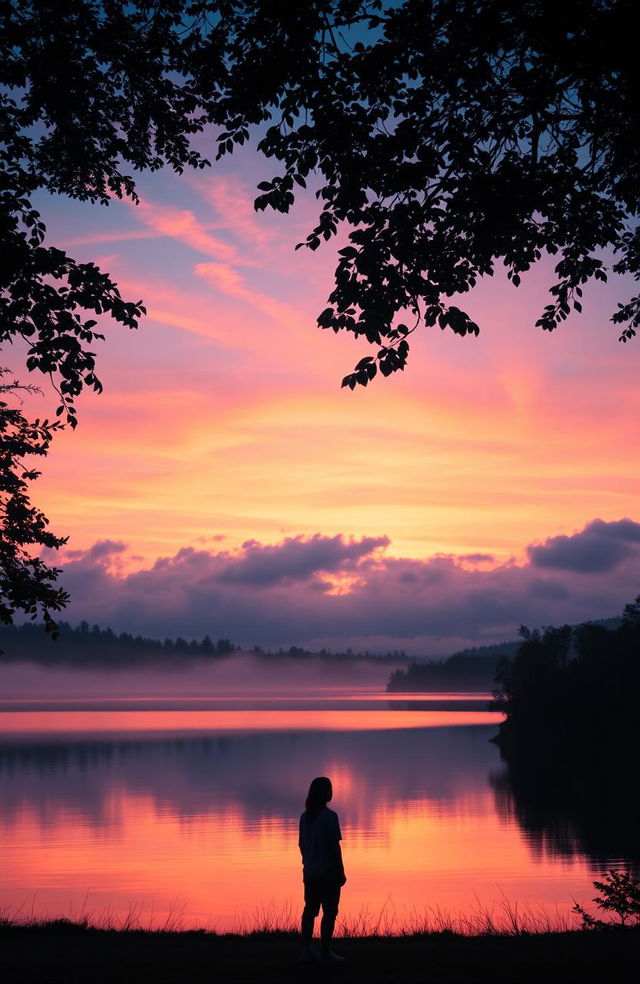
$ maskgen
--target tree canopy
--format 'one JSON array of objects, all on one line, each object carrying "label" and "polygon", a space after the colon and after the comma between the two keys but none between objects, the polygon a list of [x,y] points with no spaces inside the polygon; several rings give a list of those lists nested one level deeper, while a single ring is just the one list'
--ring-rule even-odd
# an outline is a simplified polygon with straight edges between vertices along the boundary
[{"label": "tree canopy", "polygon": [[503,659],[499,664],[496,677],[498,688],[494,693],[495,707],[505,713],[498,740],[507,751],[513,746],[535,746],[538,754],[545,755],[561,735],[565,746],[573,749],[590,744],[621,747],[635,729],[633,710],[640,694],[640,595],[634,601],[626,605],[618,625],[612,628],[596,623],[587,623],[577,626],[546,627],[541,631],[520,627],[522,641],[514,657]]},{"label": "tree canopy", "polygon": [[[640,183],[640,88],[633,0],[404,0],[311,0],[286,4],[265,0],[69,0],[52,11],[46,0],[1,0],[0,11],[4,56],[0,66],[0,240],[5,261],[0,277],[0,344],[25,340],[27,369],[47,375],[59,393],[58,417],[67,426],[76,426],[75,399],[85,387],[101,390],[92,348],[100,315],[135,329],[145,312],[142,301],[124,301],[111,277],[92,263],[81,263],[46,241],[46,227],[32,200],[38,190],[107,205],[113,196],[137,200],[133,172],[146,169],[204,167],[210,162],[193,146],[192,137],[207,130],[215,160],[251,139],[274,168],[259,185],[255,208],[288,212],[297,194],[309,184],[318,199],[318,220],[301,247],[313,250],[346,229],[349,244],[338,251],[335,283],[317,323],[323,328],[351,332],[374,347],[342,381],[351,388],[406,367],[410,335],[423,325],[474,335],[480,326],[453,300],[502,267],[515,287],[530,267],[549,254],[555,258],[555,278],[536,324],[549,332],[580,306],[584,284],[607,278],[607,268],[640,278],[640,232],[636,221]],[[612,317],[624,342],[633,338],[640,323],[640,296],[622,298]],[[0,407],[0,441],[14,440],[12,428],[31,425],[6,403]],[[34,477],[9,450],[1,460],[17,482]],[[0,522],[7,531],[7,489],[0,490]],[[0,610],[4,620],[21,604],[19,593]],[[10,546],[4,547],[2,561],[11,566]]]},{"label": "tree canopy", "polygon": [[2,522],[0,544],[0,624],[10,624],[15,610],[21,610],[35,619],[41,613],[47,629],[55,635],[57,628],[50,613],[63,609],[68,599],[67,593],[55,584],[59,571],[49,566],[38,556],[33,554],[33,547],[56,549],[65,542],[64,538],[57,537],[48,530],[48,522],[44,514],[31,505],[28,494],[28,482],[38,477],[38,472],[23,465],[22,460],[27,455],[45,456],[54,433],[60,426],[59,422],[38,419],[28,422],[19,408],[6,401],[18,398],[25,391],[33,391],[33,387],[21,384],[17,380],[3,381],[7,370],[0,369],[0,516]]}]

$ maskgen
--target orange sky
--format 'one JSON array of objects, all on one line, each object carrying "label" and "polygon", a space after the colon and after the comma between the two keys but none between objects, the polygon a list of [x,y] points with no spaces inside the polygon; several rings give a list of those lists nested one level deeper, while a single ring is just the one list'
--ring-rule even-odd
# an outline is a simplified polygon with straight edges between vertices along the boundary
[{"label": "orange sky", "polygon": [[501,558],[520,554],[529,541],[577,529],[596,516],[610,520],[635,513],[638,490],[638,345],[620,346],[607,319],[616,296],[612,286],[591,289],[584,311],[551,336],[532,327],[545,298],[547,269],[534,272],[518,291],[498,279],[484,283],[465,301],[483,330],[479,339],[462,339],[433,329],[416,341],[407,372],[352,393],[339,388],[341,377],[366,350],[350,337],[323,333],[313,323],[332,284],[333,245],[316,255],[292,250],[311,217],[312,204],[303,202],[290,218],[253,215],[251,178],[214,172],[198,179],[163,177],[142,180],[143,204],[138,208],[116,201],[108,210],[55,201],[49,217],[51,231],[81,258],[101,258],[129,298],[143,297],[150,312],[137,335],[114,327],[98,353],[105,394],[82,398],[79,430],[57,440],[37,493],[55,528],[70,534],[73,548],[86,547],[101,536],[123,539],[146,561],[213,535],[226,536],[230,545],[316,532],[390,536],[394,554],[424,558],[436,552],[487,551]]},{"label": "orange sky", "polygon": [[[481,327],[481,337],[464,339],[431,328],[415,339],[407,371],[353,392],[339,388],[342,377],[368,349],[364,343],[318,330],[314,322],[331,289],[336,243],[314,254],[292,248],[305,236],[314,215],[313,199],[300,201],[290,216],[256,215],[251,207],[259,164],[246,154],[208,173],[180,178],[162,173],[140,179],[141,206],[115,201],[107,209],[48,197],[40,202],[51,240],[109,270],[128,299],[143,298],[150,312],[137,333],[106,324],[107,340],[99,344],[98,365],[105,393],[81,397],[79,429],[58,437],[34,494],[56,532],[69,535],[69,550],[87,550],[96,540],[113,539],[129,545],[118,559],[120,572],[145,568],[185,547],[233,549],[251,539],[270,544],[301,535],[389,537],[387,556],[427,560],[435,554],[491,554],[495,565],[524,558],[527,544],[580,530],[595,517],[608,521],[637,516],[640,401],[637,384],[640,343],[621,346],[608,319],[616,301],[629,295],[632,285],[614,282],[585,290],[584,309],[550,336],[535,328],[552,274],[550,264],[534,271],[517,291],[502,276],[484,282],[461,302]],[[39,413],[54,402],[51,392],[35,403]]]}]

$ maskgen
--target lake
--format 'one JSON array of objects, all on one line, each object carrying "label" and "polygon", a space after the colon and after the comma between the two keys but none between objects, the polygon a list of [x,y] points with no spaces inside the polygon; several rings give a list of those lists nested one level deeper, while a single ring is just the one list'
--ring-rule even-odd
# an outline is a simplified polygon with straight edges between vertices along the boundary
[{"label": "lake", "polygon": [[301,873],[296,828],[310,778],[327,774],[334,782],[334,806],[340,817],[347,877],[339,920],[350,929],[398,929],[448,915],[476,920],[480,910],[504,919],[506,906],[569,923],[572,901],[592,899],[591,881],[611,859],[589,860],[577,844],[523,827],[497,748],[491,741],[501,717],[487,710],[487,695],[388,695],[346,690],[306,697],[199,700],[3,701],[0,716],[0,849],[3,857],[0,906],[7,915],[47,915],[153,926],[207,927],[219,930],[250,928],[263,922],[298,920],[301,896]]}]

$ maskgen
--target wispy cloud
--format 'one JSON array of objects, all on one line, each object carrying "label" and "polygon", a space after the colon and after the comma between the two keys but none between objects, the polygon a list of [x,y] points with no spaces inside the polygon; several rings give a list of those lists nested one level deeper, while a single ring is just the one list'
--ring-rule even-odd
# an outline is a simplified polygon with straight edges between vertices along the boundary
[{"label": "wispy cloud", "polygon": [[161,233],[151,230],[129,229],[124,229],[117,231],[104,231],[97,228],[93,233],[77,236],[65,237],[62,242],[65,248],[69,249],[81,246],[103,243],[117,243],[153,239],[158,237]]},{"label": "wispy cloud", "polygon": [[131,205],[135,215],[157,234],[176,240],[199,252],[225,263],[244,265],[251,265],[252,261],[239,253],[236,247],[223,238],[212,235],[207,226],[198,219],[193,211],[151,201],[147,199],[142,199],[138,205]]},{"label": "wispy cloud", "polygon": [[[618,345],[606,319],[615,303],[613,283],[590,289],[583,318],[570,320],[550,336],[531,327],[547,298],[546,278],[553,270],[532,271],[517,291],[493,277],[461,300],[483,327],[479,338],[464,339],[436,329],[415,332],[408,370],[351,393],[340,389],[340,379],[363,355],[375,354],[364,340],[317,330],[316,319],[333,281],[336,240],[315,253],[293,249],[311,223],[318,202],[301,200],[290,215],[253,214],[253,185],[264,173],[235,156],[210,173],[176,179],[167,172],[140,176],[141,208],[118,202],[103,211],[59,198],[47,202],[49,230],[77,242],[86,237],[83,258],[118,251],[100,258],[128,299],[143,299],[149,314],[135,334],[101,317],[106,339],[95,344],[104,394],[81,397],[80,428],[57,438],[38,484],[38,500],[58,532],[71,535],[73,546],[111,538],[126,539],[148,562],[212,532],[227,535],[232,546],[254,537],[268,543],[300,534],[351,532],[358,537],[388,533],[399,556],[416,559],[454,551],[461,565],[486,569],[515,555],[536,573],[536,594],[557,590],[559,578],[581,576],[575,529],[599,515],[607,523],[635,513],[640,487],[637,468],[640,409],[636,347]],[[534,559],[521,551],[564,536],[570,539],[560,567],[560,544],[552,543]],[[49,412],[46,395],[35,400],[34,416]],[[591,553],[589,563],[605,563],[601,550]]]},{"label": "wispy cloud", "polygon": [[289,324],[308,325],[310,319],[292,305],[277,299],[261,291],[250,286],[245,278],[229,265],[224,263],[198,263],[195,267],[196,274],[204,279],[218,290],[227,295],[246,302],[275,320],[285,322]]},{"label": "wispy cloud", "polygon": [[245,241],[248,246],[261,250],[270,249],[277,237],[273,229],[267,226],[263,216],[256,216],[253,203],[258,191],[250,191],[243,182],[232,176],[212,176],[207,179],[192,179],[192,185],[213,209],[216,217],[216,226],[227,230]]}]

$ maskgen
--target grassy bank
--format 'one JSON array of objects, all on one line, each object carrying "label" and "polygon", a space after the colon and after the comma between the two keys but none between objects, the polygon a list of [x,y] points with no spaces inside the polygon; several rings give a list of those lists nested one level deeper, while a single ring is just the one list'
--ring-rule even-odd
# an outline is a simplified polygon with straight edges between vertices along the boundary
[{"label": "grassy bank", "polygon": [[622,984],[637,980],[640,955],[640,928],[594,932],[576,931],[512,935],[463,936],[448,932],[398,937],[368,937],[340,939],[335,947],[345,958],[345,964],[335,968],[297,965],[299,939],[295,933],[278,932],[243,935],[218,935],[202,931],[164,932],[159,931],[98,929],[60,921],[33,925],[0,925],[0,975],[9,984],[157,984],[202,984],[244,982],[268,983],[335,978],[345,982],[463,984],[584,984],[590,982]]}]

